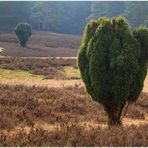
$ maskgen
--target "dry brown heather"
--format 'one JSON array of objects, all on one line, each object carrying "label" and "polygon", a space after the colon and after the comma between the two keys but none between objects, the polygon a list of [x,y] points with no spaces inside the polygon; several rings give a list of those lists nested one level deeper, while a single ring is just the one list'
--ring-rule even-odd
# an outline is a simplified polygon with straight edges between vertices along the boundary
[{"label": "dry brown heather", "polygon": [[[36,82],[29,80],[30,83],[34,82],[32,85],[27,85],[27,80],[17,80],[21,85],[10,84],[11,80],[7,79],[3,81],[9,84],[0,84],[0,146],[148,146],[148,76],[146,79],[143,91],[139,98],[135,103],[131,104],[123,121],[123,127],[113,127],[109,129],[107,127],[107,118],[102,106],[92,100],[87,94],[83,86],[75,83],[77,81],[67,80],[68,79],[72,79],[66,76],[61,70],[65,67],[72,67],[77,69],[76,63],[76,59],[56,58],[31,58],[34,57],[76,57],[78,48],[79,48],[81,40],[80,36],[56,34],[55,33],[39,32],[34,32],[30,39],[26,48],[21,47],[14,33],[6,33],[0,34],[0,56],[13,56],[0,58],[0,69],[21,70],[29,71],[34,74],[45,76],[45,79],[49,79],[51,80],[37,81],[37,86],[33,86]],[[61,80],[63,85],[64,82],[72,83],[72,87],[57,87]],[[42,83],[46,84],[39,87],[38,83]],[[73,77],[73,79],[78,79],[80,77]],[[47,88],[48,83],[53,83],[48,87]],[[19,58],[21,57],[31,57],[29,58]],[[52,88],[52,85],[57,86]]]},{"label": "dry brown heather", "polygon": [[76,59],[54,58],[28,58],[6,57],[2,57],[4,58],[0,58],[0,68],[14,70],[22,70],[29,71],[34,74],[43,75],[46,77],[44,78],[53,79],[69,79],[59,70],[63,69],[63,67],[67,66],[71,66],[75,68],[77,68],[76,65]]},{"label": "dry brown heather", "polygon": [[[143,92],[138,101],[129,108],[128,112],[124,121],[124,127],[108,129],[106,126],[106,115],[103,110],[101,106],[93,101],[91,99],[86,93],[83,87],[78,87],[56,88],[36,87],[16,86],[0,85],[0,142],[0,146],[148,146],[148,121],[147,117],[148,111],[147,106],[148,108],[148,94]],[[135,125],[131,125],[133,120]]]},{"label": "dry brown heather", "polygon": [[33,34],[29,40],[28,44],[26,48],[23,48],[20,46],[15,34],[13,33],[6,33],[0,34],[0,48],[3,48],[3,51],[0,51],[0,55],[5,56],[9,56],[28,57],[59,57],[57,56],[64,57],[73,57],[77,55],[77,50],[80,45],[81,39],[81,37],[80,36],[68,35],[57,34],[44,32],[33,32]]}]

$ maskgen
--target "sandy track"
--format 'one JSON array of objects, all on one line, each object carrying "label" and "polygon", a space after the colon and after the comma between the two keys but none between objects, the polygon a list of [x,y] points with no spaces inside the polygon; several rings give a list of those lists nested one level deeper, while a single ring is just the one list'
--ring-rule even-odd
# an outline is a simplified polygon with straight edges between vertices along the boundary
[{"label": "sandy track", "polygon": [[[77,57],[51,57],[53,56],[49,57],[34,57],[36,56],[32,57],[31,56],[29,57],[20,57],[23,59],[54,59],[52,58],[59,59],[77,59]],[[12,58],[12,56],[1,56],[0,54],[0,58]],[[1,53],[4,49],[5,48],[0,47],[0,51]]]},{"label": "sandy track", "polygon": [[[80,80],[55,80],[51,79],[45,80],[32,80],[26,81],[26,80],[10,79],[3,80],[5,79],[1,80],[0,79],[0,84],[16,85],[20,85],[33,86],[42,86],[52,88],[52,87],[57,88],[65,87],[74,86],[84,86],[82,81]],[[143,92],[148,92],[148,77],[147,75],[144,85]]]},{"label": "sandy track", "polygon": [[81,86],[83,85],[81,80],[52,80],[54,79],[48,80],[32,80],[26,81],[26,80],[10,79],[9,80],[7,79],[5,80],[0,80],[0,84],[14,85],[18,85],[33,86],[40,86],[52,88],[59,88],[64,87],[77,86]]}]

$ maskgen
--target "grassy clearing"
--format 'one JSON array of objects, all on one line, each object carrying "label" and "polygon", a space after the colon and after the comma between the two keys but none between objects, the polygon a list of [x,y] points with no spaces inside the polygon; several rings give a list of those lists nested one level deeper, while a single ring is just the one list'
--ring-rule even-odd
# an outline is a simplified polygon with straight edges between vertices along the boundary
[{"label": "grassy clearing", "polygon": [[43,78],[43,76],[42,75],[38,75],[32,74],[28,71],[18,70],[12,70],[4,69],[0,69],[0,80],[9,79],[10,80],[11,79],[26,80],[42,80]]},{"label": "grassy clearing", "polygon": [[80,78],[80,73],[78,69],[71,66],[67,66],[63,68],[63,71],[68,78]]}]

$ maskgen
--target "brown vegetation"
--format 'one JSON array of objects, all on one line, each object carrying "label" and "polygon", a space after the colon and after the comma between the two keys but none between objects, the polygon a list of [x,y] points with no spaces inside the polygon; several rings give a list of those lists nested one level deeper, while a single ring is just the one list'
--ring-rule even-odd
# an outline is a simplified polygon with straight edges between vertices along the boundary
[{"label": "brown vegetation", "polygon": [[[124,127],[118,128],[108,129],[105,127],[106,123],[106,115],[102,108],[99,104],[92,101],[90,97],[86,95],[84,88],[76,86],[74,87],[60,88],[56,88],[36,87],[16,86],[0,85],[0,129],[0,140],[1,146],[148,146],[148,136],[147,125],[133,126],[129,126],[125,122]],[[148,94],[143,93],[137,103],[132,105],[129,110],[126,116],[127,119],[140,119],[143,123],[148,123],[147,118],[147,109],[148,101],[147,103]]]},{"label": "brown vegetation", "polygon": [[73,57],[77,55],[77,50],[79,47],[81,41],[81,37],[80,36],[68,35],[59,34],[44,32],[33,32],[33,34],[31,37],[28,42],[28,46],[25,48],[24,48],[20,46],[15,34],[6,33],[4,34],[0,34],[0,48],[1,46],[4,50],[1,52],[0,51],[0,55],[5,56],[9,56],[28,57],[34,57],[32,56],[39,57],[58,57],[56,56],[65,57]]},{"label": "brown vegetation", "polygon": [[63,125],[62,130],[60,130],[49,132],[40,128],[31,128],[29,133],[26,133],[25,129],[20,129],[17,134],[7,135],[2,135],[1,138],[0,142],[0,146],[74,146],[101,146],[110,146],[114,147],[119,146],[123,146],[138,147],[143,146],[147,147],[148,145],[148,130],[147,132],[148,125],[143,125],[139,127],[134,126],[122,128],[119,128],[103,129],[99,127],[95,129],[92,129],[88,131],[84,131],[83,127],[77,126],[73,126],[69,127],[64,126]]},{"label": "brown vegetation", "polygon": [[[18,83],[19,85],[9,83],[7,84],[0,84],[0,146],[148,146],[148,94],[146,91],[141,94],[138,101],[130,106],[123,122],[123,127],[107,128],[106,114],[101,106],[90,98],[85,91],[83,85],[76,84],[75,81],[81,82],[78,80],[62,80],[67,78],[61,72],[64,67],[68,67],[70,66],[76,68],[76,59],[54,58],[18,58],[6,57],[4,58],[0,58],[0,68],[15,70],[22,70],[29,71],[35,74],[40,74],[45,76],[45,78],[53,78],[51,79],[42,81],[46,81],[45,85],[41,85],[41,83],[35,86],[35,82],[31,81],[32,85],[26,85],[26,83]],[[63,85],[59,87],[61,80]],[[73,83],[71,87],[69,83]],[[144,85],[147,86],[147,81]],[[52,82],[55,81],[56,85]],[[64,84],[67,82],[69,85]],[[59,79],[57,80],[52,80],[53,79]]]},{"label": "brown vegetation", "polygon": [[25,58],[3,57],[5,58],[0,58],[0,68],[14,70],[24,70],[29,71],[34,74],[43,75],[45,76],[45,79],[68,79],[61,70],[66,66],[71,66],[75,68],[76,68],[76,59],[72,59],[56,58]]}]

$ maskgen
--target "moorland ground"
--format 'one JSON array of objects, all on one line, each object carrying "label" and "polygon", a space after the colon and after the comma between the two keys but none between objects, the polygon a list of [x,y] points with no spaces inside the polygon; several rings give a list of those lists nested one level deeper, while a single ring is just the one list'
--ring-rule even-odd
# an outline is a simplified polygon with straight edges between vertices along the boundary
[{"label": "moorland ground", "polygon": [[15,34],[13,33],[1,33],[0,36],[0,55],[3,56],[10,56],[29,57],[71,57],[75,57],[77,54],[77,50],[80,44],[81,40],[81,36],[71,35],[66,35],[62,34],[50,33],[41,31],[39,32],[33,32],[33,34],[30,38],[29,40],[26,48],[21,47],[19,44],[19,42]]},{"label": "moorland ground", "polygon": [[[0,146],[148,146],[148,75],[145,81],[144,88],[139,98],[135,103],[131,104],[123,121],[123,127],[116,127],[108,129],[107,126],[107,117],[102,107],[98,103],[94,102],[86,92],[82,82],[80,76],[76,62],[76,58],[40,58],[43,56],[52,56],[49,48],[54,48],[56,53],[54,56],[60,57],[60,54],[66,57],[70,56],[75,57],[77,50],[76,48],[78,45],[71,47],[70,51],[75,51],[75,54],[68,51],[68,55],[64,50],[70,50],[66,48],[66,43],[62,36],[55,34],[57,37],[46,41],[47,44],[50,43],[49,47],[45,48],[49,51],[47,55],[46,50],[41,51],[45,43],[44,41],[39,41],[38,34],[33,38],[38,38],[38,42],[31,41],[28,45],[34,47],[33,55],[31,48],[22,48],[14,42],[14,34],[12,37],[8,38],[12,34],[4,35],[5,36],[0,35],[0,45],[3,49],[1,55],[6,57],[0,57],[0,135]],[[62,54],[59,51],[60,46],[63,47]],[[50,36],[47,32],[45,35],[45,39]],[[59,42],[59,46],[58,49],[54,46]],[[44,42],[40,47],[39,42]],[[73,38],[71,42],[75,44]],[[66,38],[69,40],[71,36]],[[43,34],[40,35],[44,38]],[[30,57],[35,56],[36,58]]]}]

